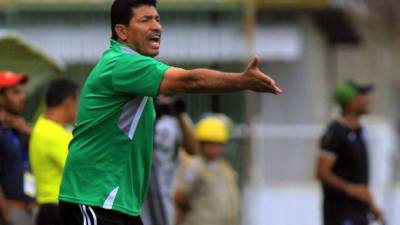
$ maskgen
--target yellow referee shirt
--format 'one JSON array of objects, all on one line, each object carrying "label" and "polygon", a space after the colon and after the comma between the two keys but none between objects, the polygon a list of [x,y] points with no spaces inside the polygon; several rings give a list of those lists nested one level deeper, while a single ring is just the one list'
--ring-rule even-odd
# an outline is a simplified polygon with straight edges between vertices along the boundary
[{"label": "yellow referee shirt", "polygon": [[33,173],[36,180],[36,184],[37,200],[39,204],[52,203],[58,203],[58,197],[62,175],[63,175],[64,166],[68,151],[68,146],[73,134],[60,124],[41,116],[38,120],[33,129],[30,141],[30,161]]}]

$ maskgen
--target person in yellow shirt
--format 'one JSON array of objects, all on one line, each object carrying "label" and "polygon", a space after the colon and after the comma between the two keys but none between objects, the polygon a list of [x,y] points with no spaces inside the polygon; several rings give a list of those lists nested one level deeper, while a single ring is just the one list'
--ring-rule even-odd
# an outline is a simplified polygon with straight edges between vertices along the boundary
[{"label": "person in yellow shirt", "polygon": [[36,181],[36,195],[37,201],[40,205],[39,212],[36,221],[36,225],[56,225],[61,224],[58,209],[58,195],[65,162],[67,156],[69,143],[72,138],[72,134],[65,126],[74,123],[76,118],[79,95],[79,86],[75,83],[69,80],[61,78],[51,81],[45,97],[46,108],[44,114],[40,116],[33,128],[30,143],[30,160],[32,168]]}]

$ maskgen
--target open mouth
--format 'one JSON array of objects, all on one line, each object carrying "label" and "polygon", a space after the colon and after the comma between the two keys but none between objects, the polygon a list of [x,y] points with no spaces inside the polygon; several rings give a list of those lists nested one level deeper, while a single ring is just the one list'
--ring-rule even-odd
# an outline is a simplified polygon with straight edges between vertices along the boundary
[{"label": "open mouth", "polygon": [[149,37],[148,39],[153,47],[158,48],[160,44],[160,42],[161,36],[159,34],[155,34],[150,36]]}]

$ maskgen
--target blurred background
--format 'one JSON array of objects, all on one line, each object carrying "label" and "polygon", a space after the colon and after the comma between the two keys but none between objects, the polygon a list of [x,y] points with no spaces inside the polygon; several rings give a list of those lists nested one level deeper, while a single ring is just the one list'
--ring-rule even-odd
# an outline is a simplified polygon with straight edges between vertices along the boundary
[{"label": "blurred background", "polygon": [[[331,93],[337,83],[349,78],[362,83],[372,83],[376,85],[372,114],[366,117],[364,123],[368,131],[371,169],[371,186],[386,214],[389,224],[400,225],[400,158],[399,154],[400,104],[400,1],[394,0],[159,0],[159,8],[164,31],[159,59],[169,64],[186,68],[207,67],[230,71],[241,71],[255,53],[262,58],[262,69],[274,78],[285,91],[283,96],[276,96],[246,92],[218,95],[185,95],[192,118],[196,122],[204,112],[218,112],[226,114],[233,120],[232,136],[226,155],[239,174],[243,203],[243,225],[321,225],[320,205],[321,201],[320,187],[313,174],[318,148],[317,142],[328,121],[338,116],[339,109],[333,104]],[[0,70],[28,71],[33,78],[27,88],[30,101],[26,117],[33,121],[46,83],[51,77],[64,76],[82,83],[103,52],[109,45],[110,33],[109,16],[110,0],[0,0]]]}]

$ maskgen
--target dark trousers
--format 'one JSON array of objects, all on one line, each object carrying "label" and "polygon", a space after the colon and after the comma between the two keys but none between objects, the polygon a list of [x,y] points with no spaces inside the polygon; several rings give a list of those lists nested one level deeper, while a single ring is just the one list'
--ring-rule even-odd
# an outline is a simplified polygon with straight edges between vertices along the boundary
[{"label": "dark trousers", "polygon": [[40,205],[38,214],[36,220],[36,225],[61,225],[61,219],[60,217],[58,204],[43,204],[41,205]]},{"label": "dark trousers", "polygon": [[143,224],[139,216],[132,216],[113,210],[105,209],[98,207],[93,206],[83,205],[60,201],[59,206],[60,214],[63,225],[143,225]]}]

